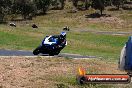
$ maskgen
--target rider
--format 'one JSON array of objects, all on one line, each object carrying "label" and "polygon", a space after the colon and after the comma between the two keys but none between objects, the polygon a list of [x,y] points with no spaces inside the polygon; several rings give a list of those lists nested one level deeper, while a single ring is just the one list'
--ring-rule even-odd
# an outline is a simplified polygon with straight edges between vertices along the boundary
[{"label": "rider", "polygon": [[[50,38],[46,40],[44,39],[42,43],[42,46],[45,46],[46,44],[50,45],[50,49],[63,49],[67,43],[66,40],[66,32],[61,32],[61,34],[60,35],[56,35],[46,36]],[[54,43],[54,44],[53,45],[53,43]]]},{"label": "rider", "polygon": [[61,33],[58,37],[58,47],[63,49],[67,43],[66,40],[66,32],[61,32]]}]

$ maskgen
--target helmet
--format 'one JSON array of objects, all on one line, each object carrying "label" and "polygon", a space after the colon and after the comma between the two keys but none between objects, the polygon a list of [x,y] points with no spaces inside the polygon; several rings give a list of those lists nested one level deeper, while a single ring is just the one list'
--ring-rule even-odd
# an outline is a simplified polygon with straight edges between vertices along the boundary
[{"label": "helmet", "polygon": [[66,32],[61,32],[60,37],[62,38],[66,38]]}]

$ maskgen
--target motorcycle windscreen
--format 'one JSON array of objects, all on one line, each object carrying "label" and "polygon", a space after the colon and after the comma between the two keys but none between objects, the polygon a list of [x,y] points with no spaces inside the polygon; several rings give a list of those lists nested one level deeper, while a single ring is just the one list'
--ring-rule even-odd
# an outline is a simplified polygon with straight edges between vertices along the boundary
[{"label": "motorcycle windscreen", "polygon": [[59,39],[51,36],[50,36],[46,38],[44,42],[44,44],[52,45],[53,44],[57,44],[58,40]]},{"label": "motorcycle windscreen", "polygon": [[126,51],[126,45],[122,48],[119,61],[119,69],[121,70],[125,70],[124,66],[125,68],[125,63]]}]

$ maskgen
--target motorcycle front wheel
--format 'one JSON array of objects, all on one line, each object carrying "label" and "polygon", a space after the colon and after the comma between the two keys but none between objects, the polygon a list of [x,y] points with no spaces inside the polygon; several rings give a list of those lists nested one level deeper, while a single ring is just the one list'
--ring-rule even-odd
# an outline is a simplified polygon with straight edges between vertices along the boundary
[{"label": "motorcycle front wheel", "polygon": [[36,48],[33,52],[34,55],[38,55],[40,52],[40,50],[41,46],[40,46]]}]

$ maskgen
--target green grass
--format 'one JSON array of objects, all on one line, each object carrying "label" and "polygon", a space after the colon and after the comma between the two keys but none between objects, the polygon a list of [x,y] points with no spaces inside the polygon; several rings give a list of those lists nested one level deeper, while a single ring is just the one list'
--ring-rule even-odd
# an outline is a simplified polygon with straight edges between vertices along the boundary
[{"label": "green grass", "polygon": [[70,52],[73,53],[79,53],[85,55],[92,55],[100,57],[106,57],[104,58],[108,57],[117,58],[119,55],[121,49],[124,45],[127,40],[127,36],[117,36],[107,35],[103,35],[91,33],[81,33],[77,32],[79,33],[70,33],[68,34],[69,42],[69,46],[67,46],[65,50]]},{"label": "green grass", "polygon": [[[94,33],[84,32],[80,32],[70,31],[72,32],[67,32],[67,38],[68,44],[64,50],[62,50],[62,52],[67,53],[74,53],[78,54],[94,56],[101,57],[106,59],[110,59],[114,60],[118,58],[120,53],[121,48],[122,48],[127,40],[127,37],[129,36],[121,36],[107,35],[103,35]],[[0,29],[0,48],[5,49],[25,50],[32,50],[36,48],[41,42],[41,41],[44,37],[45,36],[51,34],[59,34],[61,31],[61,29],[53,28],[44,28],[42,27],[37,30],[33,30],[32,28],[26,27],[22,28],[22,27],[13,28],[13,29],[9,27],[2,25],[1,25],[2,27]]]},{"label": "green grass", "polygon": [[22,33],[18,32],[15,31],[14,33],[14,29],[13,31],[7,31],[9,32],[5,31],[0,31],[0,38],[1,36],[0,41],[0,47],[6,49],[15,49],[19,50],[24,49],[28,50],[34,48],[32,47],[36,47],[36,46],[40,41],[38,40],[40,40],[37,36],[37,39],[35,36],[31,36],[23,33],[21,32]]}]

